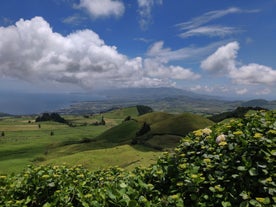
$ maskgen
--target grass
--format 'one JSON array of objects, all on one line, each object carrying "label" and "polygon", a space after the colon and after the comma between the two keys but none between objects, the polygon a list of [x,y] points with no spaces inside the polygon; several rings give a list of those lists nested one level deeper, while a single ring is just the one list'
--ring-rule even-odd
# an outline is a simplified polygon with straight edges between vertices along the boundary
[{"label": "grass", "polygon": [[[92,170],[102,169],[114,166],[117,166],[131,170],[138,166],[147,166],[157,161],[158,156],[162,154],[162,152],[153,150],[150,148],[143,146],[137,146],[133,147],[127,144],[123,145],[106,148],[81,151],[81,152],[57,157],[55,156],[51,159],[46,159],[48,160],[40,163],[43,164],[60,165],[61,163],[70,166],[74,166],[80,164],[89,169]],[[71,145],[66,151],[72,147]]]},{"label": "grass", "polygon": [[214,123],[206,118],[205,118],[201,116],[188,113],[183,113],[185,114],[178,115],[174,115],[169,118],[162,120],[159,121],[153,124],[152,123],[151,129],[152,127],[151,133],[154,134],[169,134],[183,136],[192,131],[209,126],[213,125]]},{"label": "grass", "polygon": [[[103,114],[106,124],[105,126],[94,126],[91,124],[101,119],[101,114],[90,116],[68,115],[62,116],[67,120],[73,123],[77,127],[70,127],[67,125],[54,122],[47,122],[35,123],[35,116],[9,117],[2,117],[0,120],[0,174],[13,173],[19,172],[29,164],[41,164],[51,162],[62,164],[64,162],[79,164],[83,164],[94,169],[94,168],[112,165],[119,165],[120,161],[120,156],[124,158],[123,165],[130,165],[131,163],[144,164],[154,157],[156,153],[151,149],[140,147],[131,147],[127,145],[121,145],[131,136],[127,132],[132,131],[134,134],[137,127],[135,121],[123,124],[121,129],[114,127],[123,121],[125,117],[129,116],[134,117],[138,116],[137,107],[128,107],[130,108],[116,110]],[[121,151],[117,149],[129,151],[122,154],[118,153],[115,157],[116,152]],[[89,143],[82,143],[86,140],[93,140]],[[114,158],[114,161],[108,161],[108,157]],[[1,136],[1,132],[4,132],[5,136]],[[117,134],[113,138],[111,134]],[[120,142],[121,146],[116,146]],[[101,159],[105,159],[102,163]],[[53,136],[50,135],[53,131]],[[143,162],[144,158],[147,161]],[[91,161],[98,160],[97,162]]]},{"label": "grass", "polygon": [[[33,122],[29,123],[29,119],[35,117],[22,117],[20,118],[9,118],[1,119],[0,124],[0,132],[4,132],[5,136],[0,136],[0,173],[5,173],[18,172],[22,170],[27,164],[31,164],[34,159],[44,156],[53,146],[60,145],[60,143],[69,142],[76,142],[88,137],[94,137],[100,134],[108,128],[107,126],[88,126],[70,127],[66,125],[53,122],[46,122],[40,123],[41,128],[38,127],[38,123]],[[51,136],[51,132],[55,133]]]},{"label": "grass", "polygon": [[133,120],[125,122],[124,122],[108,130],[102,134],[98,137],[97,136],[97,140],[99,140],[111,143],[116,143],[129,142],[134,137],[135,137],[136,132],[139,130],[140,126],[141,125],[137,122]]},{"label": "grass", "polygon": [[[0,132],[4,132],[6,136],[0,136],[0,174],[6,173],[19,172],[29,164],[59,164],[66,163],[69,165],[81,164],[91,170],[117,165],[122,167],[133,168],[136,166],[151,164],[161,152],[153,149],[163,149],[172,148],[178,144],[180,137],[190,131],[212,125],[212,122],[200,116],[188,114],[176,115],[159,112],[150,113],[139,117],[136,106],[123,109],[119,109],[102,114],[98,114],[86,116],[74,115],[66,115],[62,117],[71,122],[76,127],[69,127],[68,125],[54,122],[47,122],[35,123],[35,116],[10,117],[0,118]],[[151,125],[150,139],[145,142],[143,146],[139,145],[131,146],[130,144],[145,121]],[[94,126],[93,123],[100,120],[103,116],[107,125]],[[130,116],[136,120],[124,121],[127,116]]]}]

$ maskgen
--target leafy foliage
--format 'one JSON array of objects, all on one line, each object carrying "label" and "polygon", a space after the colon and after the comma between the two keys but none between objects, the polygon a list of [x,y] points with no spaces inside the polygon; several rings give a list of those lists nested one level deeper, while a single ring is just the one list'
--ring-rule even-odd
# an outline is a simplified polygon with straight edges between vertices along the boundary
[{"label": "leafy foliage", "polygon": [[262,111],[247,116],[243,119],[235,119],[215,125],[211,128],[200,129],[184,137],[173,153],[166,153],[158,159],[157,163],[147,168],[137,168],[131,172],[125,171],[119,168],[114,168],[93,172],[87,170],[79,165],[73,168],[50,166],[33,167],[31,166],[18,175],[0,176],[0,206],[7,206],[117,206],[199,206],[203,207],[220,206],[224,207],[233,206],[247,207],[254,206],[275,206],[276,200],[276,187],[275,178],[276,174],[275,163],[276,152],[275,148],[276,134],[276,111],[266,112]]}]

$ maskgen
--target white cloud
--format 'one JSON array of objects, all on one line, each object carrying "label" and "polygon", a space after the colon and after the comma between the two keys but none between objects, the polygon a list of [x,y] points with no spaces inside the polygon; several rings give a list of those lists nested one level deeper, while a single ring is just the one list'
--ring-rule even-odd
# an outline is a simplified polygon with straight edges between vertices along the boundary
[{"label": "white cloud", "polygon": [[266,95],[271,93],[271,90],[269,88],[265,88],[256,92],[256,95]]},{"label": "white cloud", "polygon": [[125,7],[123,2],[119,0],[80,0],[79,6],[78,4],[76,7],[77,8],[81,8],[87,10],[92,17],[95,18],[99,18],[113,16],[118,17],[122,16],[125,10]]},{"label": "white cloud", "polygon": [[83,17],[78,14],[74,14],[74,15],[68,17],[62,20],[64,21],[61,22],[68,24],[76,25],[80,25],[85,19],[86,21],[86,17]]},{"label": "white cloud", "polygon": [[236,94],[241,95],[246,94],[248,91],[248,89],[244,88],[242,89],[238,89],[236,90]]},{"label": "white cloud", "polygon": [[[42,17],[36,17],[30,20],[25,20],[21,19],[14,25],[7,27],[0,27],[0,77],[9,77],[36,83],[45,82],[71,84],[85,88],[106,87],[140,87],[174,86],[174,79],[189,80],[199,79],[199,75],[194,73],[189,69],[168,64],[171,58],[175,58],[174,55],[164,61],[154,56],[145,59],[138,57],[130,59],[125,55],[118,52],[116,47],[107,45],[96,33],[90,30],[80,30],[65,36],[53,31],[49,24]],[[163,51],[174,52],[166,49],[157,48],[155,52]]]},{"label": "white cloud", "polygon": [[212,21],[223,17],[231,14],[246,13],[255,13],[260,11],[258,10],[243,10],[239,8],[234,7],[223,10],[216,10],[207,12],[202,15],[192,19],[189,21],[183,22],[176,25],[181,31],[185,31],[186,32],[182,32],[179,36],[185,38],[193,36],[200,36],[205,35],[211,37],[217,36],[222,37],[233,34],[239,32],[240,32],[240,30],[233,27],[220,26],[210,25],[206,26],[202,26]]},{"label": "white cloud", "polygon": [[238,50],[239,50],[239,46],[238,42],[232,42],[220,47],[211,55],[201,63],[201,68],[204,70],[215,73],[223,74],[227,76],[232,79],[232,81],[239,84],[252,85],[256,84],[256,85],[260,84],[271,85],[276,85],[276,71],[270,67],[254,63],[252,63],[238,67],[236,59]]},{"label": "white cloud", "polygon": [[231,71],[235,69],[236,68],[236,64],[235,60],[237,55],[237,52],[239,48],[239,46],[238,42],[231,42],[224,46],[222,46],[219,48],[218,48],[216,52],[211,55],[201,63],[201,67],[202,69],[210,72],[219,73],[223,73]]},{"label": "white cloud", "polygon": [[163,62],[166,63],[170,61],[176,60],[191,59],[199,59],[203,56],[207,55],[210,51],[216,48],[220,45],[221,45],[221,42],[217,42],[206,46],[204,47],[187,47],[176,50],[172,50],[171,48],[165,48],[164,46],[164,42],[162,41],[158,41],[151,45],[147,52],[147,56],[149,57],[158,59]]},{"label": "white cloud", "polygon": [[270,67],[253,63],[250,63],[252,64],[242,66],[238,69],[234,70],[230,72],[230,76],[234,81],[234,82],[242,84],[266,84],[270,85],[275,84],[276,86],[276,70],[274,70]]},{"label": "white cloud", "polygon": [[[116,47],[106,45],[102,39],[94,32],[90,30],[77,31],[66,36],[53,32],[49,24],[42,17],[36,17],[30,20],[19,20],[14,26],[4,27],[0,27],[0,76],[5,77],[12,77],[24,80],[36,82],[45,80],[49,80],[58,82],[71,83],[79,85],[83,87],[120,86],[120,87],[129,86],[133,84],[139,85],[139,81],[145,83],[145,79],[142,64],[143,60],[139,57],[130,59],[117,51]],[[157,80],[153,79],[152,84],[156,85]],[[148,87],[152,82],[147,81]]]},{"label": "white cloud", "polygon": [[152,7],[156,4],[158,5],[158,4],[160,5],[164,2],[161,0],[137,0],[138,5],[139,9],[138,11],[140,16],[139,24],[140,24],[141,29],[147,29],[152,20],[151,11],[152,11]]},{"label": "white cloud", "polygon": [[190,90],[194,92],[205,93],[212,93],[214,91],[214,87],[209,86],[205,85],[204,86],[200,85],[196,85],[190,88]]},{"label": "white cloud", "polygon": [[236,29],[232,27],[214,26],[204,26],[196,28],[195,28],[182,33],[179,36],[182,38],[186,38],[194,36],[201,36],[205,35],[211,37],[223,37],[237,32],[237,30]]},{"label": "white cloud", "polygon": [[168,66],[166,65],[161,61],[157,59],[153,59],[147,58],[149,59],[145,59],[144,64],[145,71],[148,76],[151,77],[156,77],[160,78],[165,79],[169,78],[177,80],[192,80],[199,79],[200,77],[200,75],[193,72],[189,69],[184,68],[180,66],[176,66],[170,65]]},{"label": "white cloud", "polygon": [[260,11],[258,10],[243,10],[239,8],[234,7],[223,10],[218,10],[210,11],[189,21],[177,24],[176,26],[177,26],[182,30],[188,30],[196,28],[209,22],[223,17],[227,15],[238,13],[255,13]]}]

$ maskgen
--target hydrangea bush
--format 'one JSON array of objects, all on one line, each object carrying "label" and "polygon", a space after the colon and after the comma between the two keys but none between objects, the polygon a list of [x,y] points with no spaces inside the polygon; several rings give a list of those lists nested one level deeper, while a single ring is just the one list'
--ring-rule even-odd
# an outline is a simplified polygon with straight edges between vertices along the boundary
[{"label": "hydrangea bush", "polygon": [[245,207],[254,206],[275,206],[276,200],[276,185],[275,181],[276,173],[275,166],[276,148],[275,144],[276,138],[276,111],[261,111],[247,116],[243,119],[234,119],[217,124],[213,127],[195,131],[182,139],[178,147],[171,153],[166,153],[158,159],[157,163],[147,168],[136,168],[132,173],[119,168],[114,168],[93,172],[87,170],[80,166],[69,168],[65,166],[31,166],[18,175],[0,176],[0,206],[81,206],[143,206],[147,207],[156,206],[186,206],[190,207],[197,206],[205,207],[218,206],[226,207],[235,206]]}]

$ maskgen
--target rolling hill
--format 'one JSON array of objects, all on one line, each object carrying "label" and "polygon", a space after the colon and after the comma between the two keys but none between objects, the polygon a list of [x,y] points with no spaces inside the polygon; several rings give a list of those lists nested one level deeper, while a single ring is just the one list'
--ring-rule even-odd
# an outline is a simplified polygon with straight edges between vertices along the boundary
[{"label": "rolling hill", "polygon": [[[134,119],[124,122],[110,129],[103,133],[93,140],[99,142],[104,142],[116,144],[140,144],[157,149],[171,148],[176,146],[181,138],[186,135],[190,132],[198,129],[213,125],[213,122],[201,116],[188,113],[180,114],[181,115],[170,114],[163,112],[152,112],[138,117]],[[138,132],[143,128],[145,124],[151,128],[144,133],[140,134]]]}]

